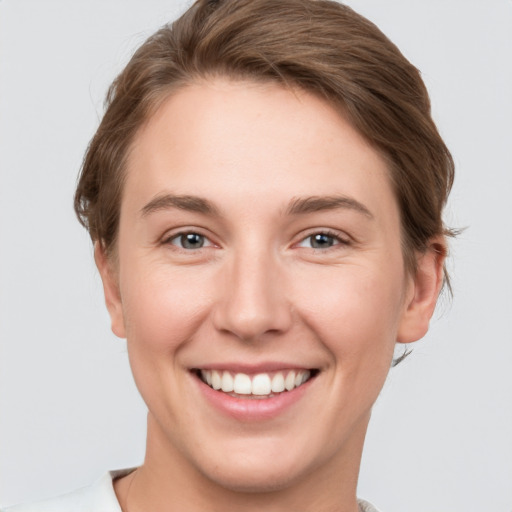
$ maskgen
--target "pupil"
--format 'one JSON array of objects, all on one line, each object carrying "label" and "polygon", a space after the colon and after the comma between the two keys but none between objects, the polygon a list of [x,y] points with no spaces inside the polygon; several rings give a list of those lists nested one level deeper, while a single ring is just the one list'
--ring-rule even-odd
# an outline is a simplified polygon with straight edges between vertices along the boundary
[{"label": "pupil", "polygon": [[187,249],[192,249],[201,248],[204,244],[204,238],[200,235],[196,233],[189,233],[181,236],[181,242],[183,247]]},{"label": "pupil", "polygon": [[315,248],[321,248],[330,247],[332,246],[334,242],[332,237],[328,235],[324,234],[317,234],[312,237],[312,247]]}]

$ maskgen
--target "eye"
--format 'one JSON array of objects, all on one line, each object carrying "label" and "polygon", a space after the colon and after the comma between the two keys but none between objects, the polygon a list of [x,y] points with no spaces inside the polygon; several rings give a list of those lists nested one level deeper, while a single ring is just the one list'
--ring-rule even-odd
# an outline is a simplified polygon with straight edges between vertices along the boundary
[{"label": "eye", "polygon": [[343,240],[339,235],[326,232],[318,232],[320,233],[315,233],[303,239],[298,245],[299,247],[303,247],[315,249],[328,249],[336,245],[342,244],[347,245],[349,241]]},{"label": "eye", "polygon": [[168,239],[166,243],[177,246],[182,249],[191,250],[195,250],[200,249],[207,246],[211,246],[211,243],[205,236],[195,232],[187,232],[185,233],[181,233],[172,237]]}]

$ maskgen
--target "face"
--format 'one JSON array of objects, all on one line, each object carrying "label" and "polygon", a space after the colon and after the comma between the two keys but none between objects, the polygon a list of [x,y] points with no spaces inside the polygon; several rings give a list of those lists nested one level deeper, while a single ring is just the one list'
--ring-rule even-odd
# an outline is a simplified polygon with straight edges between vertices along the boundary
[{"label": "face", "polygon": [[172,454],[167,461],[225,488],[241,490],[279,489],[312,479],[314,475],[339,474],[346,466],[357,469],[370,411],[387,375],[396,341],[413,341],[425,332],[440,282],[440,260],[427,256],[415,277],[406,274],[400,240],[400,216],[384,161],[336,110],[316,97],[273,85],[218,81],[188,86],[170,97],[140,131],[130,153],[121,210],[116,266],[107,262],[98,247],[96,252],[114,332],[127,340],[133,375],[149,410],[148,461]]}]

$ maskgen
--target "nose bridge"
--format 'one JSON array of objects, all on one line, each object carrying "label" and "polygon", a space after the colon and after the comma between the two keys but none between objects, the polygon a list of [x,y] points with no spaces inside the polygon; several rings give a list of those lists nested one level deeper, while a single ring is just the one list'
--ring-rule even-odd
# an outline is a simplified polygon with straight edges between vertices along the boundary
[{"label": "nose bridge", "polygon": [[273,332],[283,332],[289,327],[291,319],[291,308],[287,301],[282,276],[279,259],[268,246],[263,247],[258,243],[248,243],[245,247],[233,252],[225,270],[223,291],[217,306],[216,317],[217,327],[222,330],[231,332],[241,339],[248,340],[254,340],[266,333]]}]

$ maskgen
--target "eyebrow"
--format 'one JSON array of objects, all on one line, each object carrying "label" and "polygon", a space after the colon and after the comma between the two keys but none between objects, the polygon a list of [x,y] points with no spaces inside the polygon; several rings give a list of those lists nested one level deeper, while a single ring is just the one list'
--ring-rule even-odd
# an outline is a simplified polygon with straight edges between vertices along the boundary
[{"label": "eyebrow", "polygon": [[291,201],[286,213],[289,215],[305,214],[328,210],[343,209],[349,209],[361,213],[370,219],[375,218],[367,207],[358,201],[350,197],[339,195],[335,195],[331,196],[313,196],[301,198],[297,198]]},{"label": "eyebrow", "polygon": [[164,194],[154,198],[141,209],[141,215],[144,217],[154,212],[164,210],[175,208],[207,215],[219,216],[219,211],[211,202],[206,199],[197,196],[187,195],[180,195]]},{"label": "eyebrow", "polygon": [[[332,196],[317,196],[301,197],[293,199],[286,210],[286,215],[299,215],[329,210],[342,209],[348,209],[361,213],[371,219],[375,218],[368,208],[358,201],[350,197],[337,195]],[[220,212],[216,206],[208,200],[199,196],[164,194],[154,198],[141,209],[141,215],[144,217],[156,211],[166,210],[175,208],[207,215],[216,216],[220,216]]]}]

